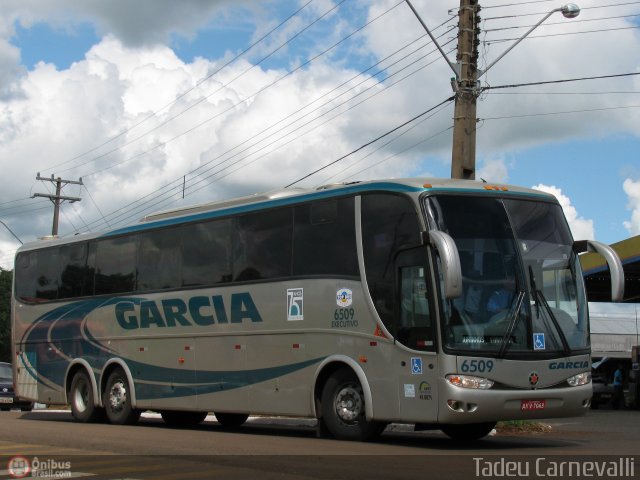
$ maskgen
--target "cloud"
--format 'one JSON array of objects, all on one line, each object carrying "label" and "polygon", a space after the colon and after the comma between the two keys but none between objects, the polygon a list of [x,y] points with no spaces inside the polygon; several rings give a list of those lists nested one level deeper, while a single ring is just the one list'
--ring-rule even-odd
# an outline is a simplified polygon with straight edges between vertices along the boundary
[{"label": "cloud", "polygon": [[485,160],[477,171],[476,178],[486,180],[487,182],[500,183],[507,183],[509,179],[508,170],[504,160],[502,159],[495,159],[491,160]]},{"label": "cloud", "polygon": [[[380,133],[385,127],[369,104],[349,110],[349,102],[331,112],[332,104],[322,107],[323,103],[339,95],[335,92],[306,108],[308,104],[358,73],[345,67],[318,63],[285,78],[286,70],[255,68],[248,62],[240,60],[209,80],[202,82],[219,64],[200,58],[190,63],[180,60],[168,46],[127,47],[116,37],[108,36],[86,53],[85,59],[59,71],[54,65],[40,63],[17,82],[24,96],[3,101],[0,122],[0,158],[14,160],[3,165],[3,177],[13,179],[0,190],[0,202],[29,197],[33,192],[50,193],[51,184],[35,182],[36,173],[61,175],[65,179],[83,178],[89,193],[69,184],[62,194],[83,197],[82,202],[63,206],[59,232],[68,234],[77,229],[101,230],[108,225],[100,220],[103,212],[111,225],[135,222],[146,213],[192,203],[231,197],[278,188],[339,157]],[[11,218],[12,226],[27,241],[51,232],[51,206],[25,199],[23,208],[40,207],[40,211]],[[405,176],[416,164],[400,159],[372,171],[378,175]],[[382,151],[357,166],[363,169],[389,154]],[[196,170],[186,178],[186,199],[182,201],[182,179],[185,173]],[[340,173],[343,167],[338,164],[324,174]],[[309,186],[322,180],[320,175],[305,182]],[[280,78],[276,86],[259,93]],[[135,202],[145,196],[141,209]],[[357,133],[347,127],[358,124]],[[335,104],[343,102],[350,96],[343,96]],[[120,210],[114,218],[108,214]]]},{"label": "cloud", "polygon": [[573,235],[574,239],[579,240],[591,240],[595,239],[594,223],[593,220],[585,219],[579,215],[576,209],[571,203],[570,198],[563,194],[561,189],[555,186],[551,186],[540,184],[532,187],[532,188],[538,190],[554,195],[560,203]]},{"label": "cloud", "polygon": [[623,184],[623,189],[628,197],[628,209],[632,211],[630,220],[624,222],[624,227],[628,230],[631,235],[640,235],[640,181],[634,181],[630,179],[626,179]]}]

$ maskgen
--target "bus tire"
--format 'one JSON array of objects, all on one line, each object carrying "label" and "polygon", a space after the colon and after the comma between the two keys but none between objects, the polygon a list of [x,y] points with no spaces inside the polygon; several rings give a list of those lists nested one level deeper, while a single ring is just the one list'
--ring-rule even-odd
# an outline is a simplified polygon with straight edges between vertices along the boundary
[{"label": "bus tire", "polygon": [[74,375],[70,388],[69,397],[72,415],[75,421],[85,423],[102,421],[105,417],[105,413],[103,409],[95,405],[94,394],[92,384],[88,375],[85,371],[81,370]]},{"label": "bus tire", "polygon": [[169,426],[174,427],[191,427],[196,426],[203,422],[209,412],[178,411],[161,411],[160,413],[164,422]]},{"label": "bus tire", "polygon": [[105,407],[107,417],[110,423],[118,425],[130,425],[136,423],[139,418],[141,412],[132,407],[130,386],[127,378],[123,371],[118,368],[109,375],[103,395],[103,404]]},{"label": "bus tire", "polygon": [[496,422],[486,422],[484,423],[462,424],[453,424],[441,425],[440,428],[445,434],[454,440],[464,442],[469,442],[478,440],[486,436],[495,428]]},{"label": "bus tire", "polygon": [[217,420],[222,426],[229,428],[235,428],[239,427],[245,423],[249,416],[248,414],[232,413],[220,413],[214,412]]},{"label": "bus tire", "polygon": [[386,427],[386,423],[366,420],[365,411],[365,396],[360,383],[353,371],[347,368],[341,368],[332,374],[326,382],[322,391],[321,400],[322,421],[333,436],[337,439],[367,441],[377,438]]}]

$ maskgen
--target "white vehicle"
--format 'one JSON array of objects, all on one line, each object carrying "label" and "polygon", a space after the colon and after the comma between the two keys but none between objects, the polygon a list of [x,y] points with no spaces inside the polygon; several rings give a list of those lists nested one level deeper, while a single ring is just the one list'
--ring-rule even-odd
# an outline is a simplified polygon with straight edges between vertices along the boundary
[{"label": "white vehicle", "polygon": [[320,428],[339,438],[367,440],[379,434],[389,422],[416,424],[416,428],[440,428],[453,438],[474,439],[488,434],[498,420],[580,416],[588,409],[591,399],[589,321],[578,252],[589,249],[601,251],[611,264],[614,299],[622,296],[623,281],[620,261],[610,248],[596,242],[574,243],[557,199],[539,191],[470,181],[411,179],[329,186],[314,190],[288,190],[150,215],[133,226],[98,234],[42,241],[21,247],[16,258],[13,306],[13,341],[19,395],[45,404],[70,403],[76,421],[94,421],[106,417],[114,424],[133,423],[142,409],[156,410],[170,423],[199,423],[211,411],[223,425],[241,425],[249,414],[317,417]]}]

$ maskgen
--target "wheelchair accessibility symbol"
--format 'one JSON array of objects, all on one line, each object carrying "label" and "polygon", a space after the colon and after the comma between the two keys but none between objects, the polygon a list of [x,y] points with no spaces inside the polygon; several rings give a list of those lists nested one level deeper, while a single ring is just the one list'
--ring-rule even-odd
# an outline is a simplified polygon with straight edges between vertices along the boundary
[{"label": "wheelchair accessibility symbol", "polygon": [[534,344],[534,350],[544,350],[546,349],[545,342],[545,334],[543,333],[535,333],[533,334]]},{"label": "wheelchair accessibility symbol", "polygon": [[411,360],[411,373],[414,374],[422,374],[423,370],[422,359],[417,357],[412,357]]}]

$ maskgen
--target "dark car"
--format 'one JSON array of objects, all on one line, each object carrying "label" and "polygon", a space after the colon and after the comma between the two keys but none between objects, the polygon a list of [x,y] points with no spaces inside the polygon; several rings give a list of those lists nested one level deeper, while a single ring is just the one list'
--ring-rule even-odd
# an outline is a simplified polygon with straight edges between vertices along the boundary
[{"label": "dark car", "polygon": [[13,384],[13,372],[11,364],[2,362],[0,362],[0,410],[7,411],[13,408],[19,408],[23,411],[30,411],[33,409],[34,403],[30,401],[20,399],[15,396]]}]

